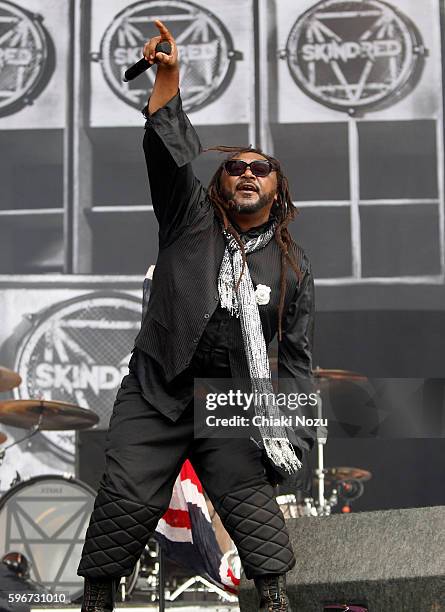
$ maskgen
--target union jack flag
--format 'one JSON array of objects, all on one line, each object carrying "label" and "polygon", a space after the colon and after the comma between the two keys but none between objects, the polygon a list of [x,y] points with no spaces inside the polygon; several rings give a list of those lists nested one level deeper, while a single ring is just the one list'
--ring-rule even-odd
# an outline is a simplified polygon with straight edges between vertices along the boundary
[{"label": "union jack flag", "polygon": [[159,521],[154,536],[169,559],[176,561],[200,575],[205,575],[218,586],[232,594],[237,595],[240,579],[229,563],[229,556],[223,554],[218,544],[211,520],[201,484],[190,462],[186,460],[175,483],[172,496],[168,510]]}]

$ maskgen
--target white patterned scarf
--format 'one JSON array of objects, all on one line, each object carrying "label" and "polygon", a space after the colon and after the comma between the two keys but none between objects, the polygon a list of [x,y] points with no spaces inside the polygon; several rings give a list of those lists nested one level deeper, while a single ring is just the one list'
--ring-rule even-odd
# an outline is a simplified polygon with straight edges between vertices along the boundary
[{"label": "white patterned scarf", "polygon": [[[218,279],[218,288],[221,306],[229,311],[232,316],[240,317],[243,340],[249,371],[251,387],[254,399],[255,416],[265,417],[266,423],[258,427],[261,435],[265,451],[274,464],[292,474],[302,467],[289,440],[284,425],[274,425],[268,423],[279,423],[280,411],[276,401],[275,392],[272,384],[269,360],[254,289],[247,262],[237,291],[234,290],[240,275],[243,263],[241,249],[233,236],[223,229],[226,244]],[[257,237],[244,241],[242,236],[246,254],[264,248],[273,237],[276,226],[275,220],[268,229]]]}]

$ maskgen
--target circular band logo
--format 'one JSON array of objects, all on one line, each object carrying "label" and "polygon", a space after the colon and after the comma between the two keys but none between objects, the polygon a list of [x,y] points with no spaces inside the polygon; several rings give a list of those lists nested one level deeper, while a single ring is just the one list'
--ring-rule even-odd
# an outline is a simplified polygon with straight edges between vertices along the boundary
[{"label": "circular band logo", "polygon": [[[141,301],[129,295],[117,293],[93,293],[63,302],[36,316],[34,325],[21,341],[17,353],[14,368],[21,374],[23,384],[14,390],[15,399],[43,399],[69,402],[94,411],[100,418],[97,429],[107,429],[117,390],[124,375],[128,373],[128,365],[134,340],[141,324]],[[74,435],[70,432],[42,432],[49,444],[70,456],[74,452]]]},{"label": "circular band logo", "polygon": [[382,106],[394,101],[413,87],[423,66],[423,58],[426,53],[415,25],[398,10],[379,0],[323,0],[299,17],[289,34],[285,54],[291,74],[298,86],[312,98],[329,107],[353,113],[359,109],[368,109],[374,106]]},{"label": "circular band logo", "polygon": [[100,59],[105,78],[112,90],[123,100],[133,107],[140,109],[147,103],[147,92],[153,87],[156,67],[151,68],[130,83],[124,83],[122,79],[127,68],[141,59],[143,46],[151,37],[160,34],[152,22],[157,18],[161,19],[169,29],[177,42],[180,60],[181,84],[184,93],[183,106],[186,111],[193,111],[208,104],[221,94],[230,81],[234,68],[234,60],[240,56],[233,49],[231,38],[226,28],[216,16],[204,9],[184,0],[156,0],[135,3],[118,14],[105,32],[101,42]]},{"label": "circular band logo", "polygon": [[14,4],[4,0],[0,0],[0,115],[6,115],[16,112],[26,105],[31,103],[47,83],[54,67],[54,51],[52,43],[47,33],[43,27],[39,16],[29,14]]}]

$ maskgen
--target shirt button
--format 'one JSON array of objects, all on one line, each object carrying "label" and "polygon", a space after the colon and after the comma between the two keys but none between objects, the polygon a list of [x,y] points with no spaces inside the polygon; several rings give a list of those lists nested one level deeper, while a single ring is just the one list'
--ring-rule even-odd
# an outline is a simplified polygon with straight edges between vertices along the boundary
[{"label": "shirt button", "polygon": [[193,343],[198,343],[199,339],[198,337],[197,337],[193,339]]},{"label": "shirt button", "polygon": [[217,301],[219,300],[219,295],[214,295],[214,300]]},{"label": "shirt button", "polygon": [[209,313],[205,313],[204,316],[205,319],[208,319],[210,317]]}]

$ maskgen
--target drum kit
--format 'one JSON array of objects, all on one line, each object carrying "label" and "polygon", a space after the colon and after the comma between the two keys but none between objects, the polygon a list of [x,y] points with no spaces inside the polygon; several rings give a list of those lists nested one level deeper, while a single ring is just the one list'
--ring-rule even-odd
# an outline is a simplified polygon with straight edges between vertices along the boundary
[{"label": "drum kit", "polygon": [[[9,489],[0,499],[0,555],[24,555],[31,566],[28,575],[20,578],[38,591],[42,586],[50,592],[66,591],[73,602],[83,594],[83,581],[76,573],[85,534],[96,495],[93,489],[73,476],[44,475],[22,480],[18,474]],[[317,467],[314,471],[313,483],[317,490],[317,498],[307,497],[301,502],[294,494],[278,495],[277,500],[286,519],[304,516],[328,516],[341,499],[346,500],[341,512],[350,512],[350,502],[363,494],[364,483],[372,477],[369,471],[352,467],[324,467],[324,449],[327,439],[327,427],[319,427],[317,433]],[[8,450],[44,430],[78,430],[90,428],[98,423],[99,417],[92,411],[70,403],[40,399],[0,401],[0,424],[27,430],[26,435],[5,446],[8,436],[0,430],[0,467]],[[121,582],[121,599],[126,599],[143,579],[147,591],[154,597],[159,568],[157,543],[152,539],[131,575]],[[353,372],[316,368],[314,375],[318,397],[318,419],[323,417],[323,397],[333,384],[348,384],[367,379]],[[21,377],[14,371],[0,366],[0,392],[9,391],[21,385]],[[214,527],[218,543],[225,554],[230,552],[231,540],[216,517]],[[325,497],[325,487],[331,487],[329,498]]]},{"label": "drum kit", "polygon": [[[340,512],[347,513],[351,511],[350,503],[360,497],[364,491],[364,482],[371,478],[371,472],[359,468],[349,467],[338,467],[324,468],[324,447],[327,441],[328,427],[320,424],[317,428],[317,466],[314,472],[313,485],[317,490],[317,498],[305,497],[302,502],[292,494],[277,496],[277,500],[285,518],[295,518],[303,516],[329,516],[333,508],[338,505],[340,498],[344,503]],[[334,386],[338,392],[340,388],[347,393],[349,385],[357,383],[366,383],[368,379],[363,375],[350,371],[335,369],[324,369],[317,367],[313,372],[315,387],[317,395],[317,418],[319,423],[323,423],[323,399]],[[325,487],[331,487],[329,498],[325,497]]]},{"label": "drum kit", "polygon": [[[4,565],[14,572],[14,563],[7,563],[8,558],[23,557],[30,566],[27,575],[15,571],[16,577],[22,584],[23,589],[32,592],[50,592],[65,591],[73,601],[83,593],[83,580],[76,575],[77,564],[95,498],[95,491],[84,483],[71,476],[44,475],[22,480],[18,472],[9,489],[0,499],[0,554]],[[6,454],[12,447],[29,440],[40,431],[79,430],[93,427],[100,418],[92,411],[70,403],[37,399],[0,401],[0,424],[26,430],[27,434],[4,447],[8,435],[0,431],[0,467]],[[0,366],[0,392],[10,391],[21,384],[21,377],[11,370]]]}]

